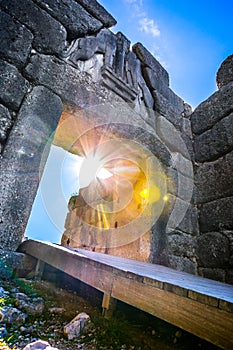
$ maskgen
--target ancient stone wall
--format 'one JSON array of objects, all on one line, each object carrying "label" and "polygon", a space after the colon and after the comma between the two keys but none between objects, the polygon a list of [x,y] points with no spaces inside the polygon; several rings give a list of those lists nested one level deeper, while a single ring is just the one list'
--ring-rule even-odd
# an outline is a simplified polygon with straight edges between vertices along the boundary
[{"label": "ancient stone wall", "polygon": [[[0,246],[7,249],[15,250],[23,238],[24,232],[39,182],[39,167],[43,168],[41,161],[43,153],[46,159],[45,147],[52,134],[56,129],[62,110],[64,101],[70,91],[75,95],[82,95],[76,99],[83,102],[85,97],[94,96],[93,101],[97,99],[93,90],[85,94],[85,87],[81,88],[83,78],[78,71],[67,65],[63,64],[57,57],[62,54],[69,42],[73,38],[97,32],[102,28],[114,25],[116,21],[95,1],[69,1],[63,2],[22,0],[19,5],[17,0],[8,1],[0,0],[0,35],[1,39],[0,48],[0,144],[1,152],[0,175],[1,179],[0,226]],[[29,72],[30,68],[40,75],[41,81],[36,76],[31,78]],[[44,58],[44,64],[41,68],[36,60]],[[50,85],[56,85],[54,92]],[[47,68],[51,75],[45,73]],[[42,80],[47,77],[47,83]],[[38,65],[33,67],[33,62]]]},{"label": "ancient stone wall", "polygon": [[198,205],[198,209],[200,230],[200,235],[197,240],[197,246],[198,272],[203,276],[231,283],[233,283],[233,180],[232,176],[233,144],[233,64],[233,57],[229,56],[222,64],[217,73],[217,83],[219,90],[198,106],[191,116],[192,128],[194,134],[195,166],[196,201]]},{"label": "ancient stone wall", "polygon": [[[94,0],[68,0],[64,1],[46,0],[21,0],[20,4],[15,0],[0,0],[0,114],[0,144],[1,150],[0,175],[1,179],[0,188],[1,199],[0,206],[0,247],[15,251],[22,240],[43,167],[59,121],[69,116],[74,118],[74,123],[88,125],[100,136],[97,124],[109,125],[109,130],[119,138],[130,140],[149,150],[155,158],[161,162],[167,181],[167,195],[162,214],[150,229],[148,261],[167,265],[177,269],[193,273],[207,273],[212,267],[225,276],[229,264],[230,254],[231,225],[225,222],[231,222],[230,187],[221,184],[225,181],[230,182],[230,176],[218,178],[219,173],[213,162],[218,158],[218,167],[228,164],[230,173],[230,159],[231,155],[229,147],[232,87],[227,74],[219,75],[220,90],[212,97],[197,108],[192,115],[193,132],[195,136],[195,158],[193,150],[193,137],[190,120],[191,108],[170,89],[168,73],[143,45],[138,43],[130,47],[130,41],[121,33],[114,34],[109,28],[116,23],[112,16]],[[214,266],[210,266],[207,257],[205,240],[214,242],[213,249],[224,246],[224,259],[220,260],[221,250],[216,253],[219,258],[214,259]],[[205,220],[213,203],[218,198],[220,205],[223,200],[230,209],[221,213],[223,206],[214,206],[220,210],[214,220]],[[66,134],[65,139],[56,141],[58,145],[70,150],[67,144],[72,143],[72,137]],[[193,194],[193,161],[199,163],[195,168],[196,200]],[[210,184],[214,184],[215,179],[220,183],[213,196]],[[199,235],[197,215],[198,204],[200,226],[203,234]],[[221,230],[216,228],[217,222],[222,222]],[[223,128],[227,132],[220,138]],[[223,80],[229,85],[221,85]],[[206,185],[203,177],[209,180]],[[216,134],[219,144],[216,145]],[[80,152],[78,145],[75,151]],[[208,274],[214,278],[219,277]]]}]

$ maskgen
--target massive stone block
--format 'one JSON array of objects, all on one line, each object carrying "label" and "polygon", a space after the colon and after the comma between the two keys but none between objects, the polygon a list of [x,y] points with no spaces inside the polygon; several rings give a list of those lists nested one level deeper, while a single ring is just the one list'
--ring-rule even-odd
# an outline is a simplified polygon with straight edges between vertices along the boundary
[{"label": "massive stone block", "polygon": [[233,55],[230,55],[223,61],[217,73],[216,79],[217,83],[217,85],[219,89],[231,82],[233,81]]},{"label": "massive stone block", "polygon": [[0,101],[8,107],[12,108],[13,110],[17,110],[22,102],[23,99],[29,87],[29,83],[27,81],[19,72],[16,67],[4,61],[0,60]]},{"label": "massive stone block", "polygon": [[178,256],[193,258],[195,256],[196,244],[196,239],[191,236],[184,233],[180,234],[176,234],[169,235],[168,238],[168,245],[169,253],[173,255]]},{"label": "massive stone block", "polygon": [[102,102],[99,96],[101,93],[100,88],[98,88],[98,94],[95,85],[85,73],[82,73],[77,69],[68,65],[63,61],[53,57],[54,56],[40,55],[33,55],[25,70],[27,77],[38,84],[44,85],[56,93],[65,101],[70,101],[75,103],[81,107],[89,106],[98,104]]},{"label": "massive stone block", "polygon": [[20,7],[18,0],[0,0],[0,4],[5,10],[13,15],[22,23],[29,27],[32,32],[34,36],[33,45],[37,50],[47,53],[61,53],[65,47],[67,34],[65,28],[56,20],[39,7],[32,1],[28,0],[20,0]]},{"label": "massive stone block", "polygon": [[211,161],[216,159],[220,157],[233,149],[233,112],[230,115],[224,118],[215,124],[211,129],[196,137],[194,141],[195,157],[196,161],[199,162]]},{"label": "massive stone block", "polygon": [[163,85],[169,86],[169,76],[167,72],[162,66],[150,52],[140,43],[136,43],[133,47],[133,50],[142,63],[142,65],[146,67],[150,67],[156,74],[156,75],[159,79],[159,82]]},{"label": "massive stone block", "polygon": [[23,25],[4,12],[0,10],[0,24],[1,22],[0,31],[0,35],[1,39],[0,46],[0,56],[5,59],[21,68],[25,63],[31,50],[31,48],[33,37],[32,33]]},{"label": "massive stone block", "polygon": [[60,1],[52,0],[47,0],[46,3],[42,0],[35,0],[36,3],[46,10],[49,14],[55,18],[61,23],[63,24],[66,29],[68,33],[69,38],[72,39],[85,36],[85,35],[94,33],[100,30],[104,25],[98,20],[94,18],[81,6],[75,1],[71,0]]},{"label": "massive stone block", "polygon": [[95,0],[77,0],[77,2],[81,4],[88,12],[98,19],[103,23],[106,28],[114,26],[117,22],[116,21],[112,16],[112,15],[107,12],[106,9]]},{"label": "massive stone block", "polygon": [[1,219],[0,224],[0,245],[10,250],[16,250],[23,238],[25,229],[39,182],[39,175],[43,170],[44,163],[48,154],[49,146],[52,140],[48,141],[55,129],[61,114],[62,106],[60,98],[44,87],[39,86],[34,88],[25,100],[20,110],[17,121],[12,130],[6,146],[4,150],[3,157],[0,166],[1,173],[0,180],[0,192],[2,200],[0,204],[0,215]]},{"label": "massive stone block", "polygon": [[220,230],[225,229],[229,230],[233,229],[233,197],[229,197],[225,198],[219,199],[200,205],[199,214],[199,220],[200,228],[201,232],[211,232]]},{"label": "massive stone block", "polygon": [[228,197],[233,196],[233,179],[232,172],[233,156],[233,152],[230,153],[221,158],[216,161],[207,163],[201,165],[195,169],[195,178],[197,201],[198,203],[202,203],[209,202],[222,197]]},{"label": "massive stone block", "polygon": [[199,262],[199,266],[209,268],[218,268],[227,267],[229,262],[230,254],[229,240],[226,236],[221,233],[217,232],[213,232],[204,234],[197,238],[197,248],[196,250],[197,254],[197,258]]},{"label": "massive stone block", "polygon": [[171,103],[162,94],[155,90],[152,93],[154,100],[154,107],[155,111],[162,115],[167,119],[179,130],[181,130],[183,121],[182,114],[184,112],[178,109]]},{"label": "massive stone block", "polygon": [[192,129],[195,134],[200,134],[204,132],[212,127],[220,120],[231,113],[233,110],[232,102],[233,98],[233,81],[227,85],[223,87],[212,95],[206,100],[199,105],[195,110],[191,116]]}]

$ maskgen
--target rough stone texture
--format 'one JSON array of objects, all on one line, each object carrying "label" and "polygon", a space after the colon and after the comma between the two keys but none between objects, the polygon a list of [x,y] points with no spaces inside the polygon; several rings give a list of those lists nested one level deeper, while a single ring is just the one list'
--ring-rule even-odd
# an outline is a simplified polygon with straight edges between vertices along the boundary
[{"label": "rough stone texture", "polygon": [[48,53],[53,53],[57,54],[62,52],[65,47],[66,36],[67,34],[65,28],[56,20],[52,17],[30,0],[20,0],[20,7],[18,0],[1,0],[0,5],[8,12],[15,16],[20,22],[25,24],[31,30],[34,35],[33,45],[36,50]]},{"label": "rough stone texture", "polygon": [[114,26],[117,22],[116,21],[112,16],[112,15],[107,12],[106,9],[95,0],[75,0],[79,3],[91,14],[98,19],[103,23],[106,28]]},{"label": "rough stone texture", "polygon": [[0,310],[0,318],[2,323],[18,325],[22,325],[25,324],[26,319],[26,315],[20,311],[16,308],[14,308],[7,306],[3,306]]},{"label": "rough stone texture", "polygon": [[60,98],[44,87],[34,87],[31,93],[24,102],[22,106],[15,125],[12,131],[3,155],[3,159],[1,163],[1,191],[2,201],[0,205],[1,220],[0,225],[0,237],[1,245],[11,250],[16,250],[22,240],[25,228],[37,188],[39,180],[39,170],[43,172],[43,162],[41,163],[42,154],[45,162],[49,150],[44,148],[52,134],[55,130],[61,114],[62,106]]},{"label": "rough stone texture", "polygon": [[12,118],[10,113],[8,109],[5,107],[1,105],[0,106],[0,142],[2,142],[6,140],[8,133],[8,132],[12,125]]},{"label": "rough stone texture", "polygon": [[188,150],[184,141],[183,140],[182,134],[176,129],[172,123],[168,121],[165,117],[161,116],[157,117],[156,129],[158,136],[164,141],[165,145],[169,148],[171,152],[178,152],[188,159],[190,159],[189,151]]},{"label": "rough stone texture", "polygon": [[81,107],[89,106],[98,104],[102,102],[98,96],[101,92],[99,88],[99,94],[97,95],[94,85],[91,81],[86,74],[82,74],[79,70],[72,67],[64,63],[64,61],[57,59],[52,56],[42,55],[33,55],[26,69],[26,73],[29,79],[30,79],[37,83],[42,84],[46,86],[57,94],[65,101],[71,101],[75,103]]},{"label": "rough stone texture", "polygon": [[216,79],[217,83],[217,85],[219,89],[231,82],[233,81],[233,55],[230,55],[223,61],[217,73]]},{"label": "rough stone texture", "polygon": [[173,234],[168,236],[168,244],[169,252],[173,255],[183,257],[188,257],[190,258],[195,256],[196,242],[195,238],[191,236],[184,233],[180,234]]},{"label": "rough stone texture", "polygon": [[53,0],[46,0],[46,4],[43,0],[33,0],[53,17],[63,24],[67,31],[69,39],[73,39],[97,32],[102,28],[103,24],[92,16],[81,6],[77,2],[73,0],[65,0],[61,1]]},{"label": "rough stone texture", "polygon": [[29,344],[25,347],[24,346],[23,350],[58,350],[60,349],[50,346],[50,344],[46,341],[41,340],[37,340]]},{"label": "rough stone texture", "polygon": [[233,110],[232,102],[233,98],[233,81],[216,92],[203,102],[196,108],[191,116],[192,129],[195,134],[200,134],[214,126],[214,124],[220,120],[224,117],[230,114]]},{"label": "rough stone texture", "polygon": [[29,83],[27,81],[19,72],[16,67],[4,61],[0,60],[0,99],[1,103],[2,103],[8,107],[12,108],[13,110],[17,110],[20,106],[25,95],[29,87]]},{"label": "rough stone texture", "polygon": [[161,84],[169,86],[169,76],[167,72],[162,66],[150,52],[140,43],[136,43],[133,47],[133,50],[142,63],[142,65],[146,67],[150,67],[156,74]]},{"label": "rough stone texture", "polygon": [[194,143],[195,154],[195,158],[197,162],[202,162],[214,160],[220,157],[233,149],[233,112],[230,115],[224,118],[215,124],[211,129],[196,137]]},{"label": "rough stone texture", "polygon": [[5,59],[21,68],[25,63],[31,50],[31,48],[33,37],[32,33],[23,25],[17,21],[4,12],[0,10],[0,24],[1,22],[0,31],[0,35],[1,39],[0,46],[0,56]]},{"label": "rough stone texture", "polygon": [[189,259],[190,258],[185,257],[181,257],[170,255],[169,256],[169,265],[170,267],[175,269],[175,270],[187,272],[192,274],[196,274],[197,270],[196,265],[197,264]]},{"label": "rough stone texture", "polygon": [[215,280],[222,282],[225,282],[226,272],[224,269],[216,268],[198,268],[198,274],[203,277]]},{"label": "rough stone texture", "polygon": [[27,269],[32,269],[33,267],[34,259],[33,261],[29,258],[24,255],[24,254],[11,251],[3,249],[0,249],[0,274],[1,278],[6,279],[10,279],[15,271],[15,270],[20,269],[18,270]]},{"label": "rough stone texture", "polygon": [[83,312],[79,314],[66,325],[64,327],[64,334],[67,336],[68,340],[72,340],[79,337],[83,332],[87,332],[88,328],[89,327],[91,322],[90,318],[89,314],[88,316],[85,312]]},{"label": "rough stone texture", "polygon": [[169,214],[169,218],[167,224],[167,233],[173,233],[179,231],[195,235],[198,233],[197,211],[194,205],[181,199],[171,195],[169,195],[168,208],[165,210],[167,210]]},{"label": "rough stone texture", "polygon": [[233,197],[229,197],[225,198],[219,199],[204,204],[200,206],[199,213],[199,218],[200,228],[201,232],[211,232],[220,230],[224,229],[229,230],[233,229]]},{"label": "rough stone texture", "polygon": [[232,172],[233,156],[233,152],[230,153],[219,159],[213,162],[205,163],[196,168],[195,173],[195,179],[197,199],[196,199],[198,203],[202,203],[209,202],[216,199],[224,197],[228,197],[233,196],[233,181]]},{"label": "rough stone texture", "polygon": [[182,113],[184,111],[176,110],[178,109],[174,106],[161,94],[157,91],[155,89],[152,93],[154,99],[155,111],[167,118],[178,130],[181,130],[181,127],[183,122]]},{"label": "rough stone texture", "polygon": [[229,239],[224,235],[218,232],[213,232],[209,233],[206,233],[197,238],[197,257],[200,267],[213,268],[220,268],[227,267],[230,256]]}]

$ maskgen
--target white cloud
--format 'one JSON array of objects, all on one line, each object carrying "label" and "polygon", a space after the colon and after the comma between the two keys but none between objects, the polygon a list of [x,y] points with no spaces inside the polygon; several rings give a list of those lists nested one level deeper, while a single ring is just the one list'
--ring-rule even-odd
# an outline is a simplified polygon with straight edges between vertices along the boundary
[{"label": "white cloud", "polygon": [[155,23],[153,19],[149,19],[148,17],[143,17],[143,18],[139,20],[140,30],[148,34],[151,34],[155,37],[160,35],[160,31]]},{"label": "white cloud", "polygon": [[144,7],[143,0],[123,0],[127,3],[131,6],[132,6],[133,11],[132,16],[137,19],[139,26],[139,30],[146,33],[146,34],[150,34],[154,37],[156,37],[160,35],[160,31],[154,20],[150,18],[144,10]]}]

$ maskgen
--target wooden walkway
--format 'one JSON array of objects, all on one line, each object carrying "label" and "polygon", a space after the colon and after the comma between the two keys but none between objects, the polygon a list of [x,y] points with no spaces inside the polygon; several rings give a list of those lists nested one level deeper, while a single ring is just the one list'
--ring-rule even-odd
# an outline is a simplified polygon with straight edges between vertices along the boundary
[{"label": "wooden walkway", "polygon": [[58,269],[103,292],[103,307],[108,309],[112,297],[120,300],[138,308],[179,327],[224,349],[233,349],[233,286],[174,270],[166,267],[108,255],[74,248],[65,247],[50,243],[40,241],[28,240],[21,244],[19,251],[27,254]]}]

